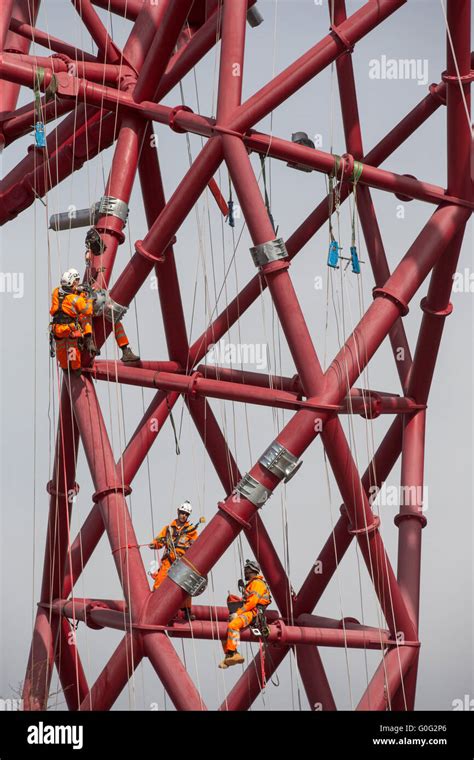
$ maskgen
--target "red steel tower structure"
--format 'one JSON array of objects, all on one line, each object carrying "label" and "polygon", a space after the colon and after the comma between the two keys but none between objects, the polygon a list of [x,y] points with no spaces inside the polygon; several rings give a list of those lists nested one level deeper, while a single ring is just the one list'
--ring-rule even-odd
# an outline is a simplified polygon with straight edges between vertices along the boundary
[{"label": "red steel tower structure", "polygon": [[[254,0],[72,0],[98,50],[96,57],[35,27],[40,0],[3,0],[0,11],[1,139],[5,148],[29,131],[40,106],[43,121],[65,115],[41,148],[36,145],[0,183],[1,223],[6,223],[116,140],[108,183],[94,222],[106,248],[100,259],[99,286],[109,287],[137,172],[149,229],[109,291],[115,302],[128,307],[153,269],[156,275],[169,358],[126,366],[86,358],[83,374],[63,379],[54,468],[48,487],[50,506],[42,585],[24,686],[25,709],[45,709],[53,670],[56,666],[69,710],[109,710],[142,658],[148,657],[177,710],[203,710],[207,707],[169,638],[225,638],[227,609],[195,606],[196,620],[167,626],[187,595],[200,593],[213,566],[243,530],[270,586],[278,611],[269,612],[267,677],[275,670],[294,647],[309,704],[335,710],[335,703],[318,649],[322,646],[378,649],[384,655],[356,709],[414,709],[419,651],[418,624],[422,528],[427,524],[421,505],[402,505],[395,520],[398,530],[398,573],[387,555],[369,499],[370,470],[383,482],[401,455],[401,483],[409,488],[423,486],[426,406],[446,317],[451,313],[450,292],[465,228],[472,210],[470,87],[472,78],[470,40],[470,0],[447,0],[446,69],[424,98],[368,154],[363,151],[351,52],[360,40],[404,5],[407,0],[370,0],[348,18],[344,0],[336,0],[329,34],[243,103],[241,99],[245,40],[260,17]],[[329,218],[329,199],[325,197],[289,238],[277,238],[249,158],[250,151],[339,178],[343,203],[358,182],[358,208],[375,284],[372,304],[324,372],[292,283],[290,261]],[[223,486],[223,498],[199,538],[155,593],[150,591],[127,501],[133,479],[158,434],[148,424],[153,417],[162,425],[179,396],[183,397]],[[176,232],[206,188],[223,162],[227,165],[253,244],[251,253],[258,272],[191,346],[188,341],[173,248]],[[324,563],[325,574],[313,573],[314,560],[302,587],[288,599],[289,580],[265,527],[265,502],[274,490],[297,471],[300,456],[320,436],[342,498],[341,516],[316,559]],[[217,372],[200,364],[209,347],[221,338],[267,287],[298,372],[292,379],[237,371]],[[338,156],[256,130],[252,127],[332,63],[336,64],[347,152]],[[312,612],[353,538],[370,572],[387,627],[382,631],[358,624],[318,619]],[[241,473],[206,398],[210,397],[294,410],[294,414],[246,475]],[[447,109],[447,177],[446,188],[378,167],[439,108]],[[433,213],[414,242],[390,273],[371,197],[371,187],[434,205]],[[114,457],[93,382],[112,378],[117,382],[156,389],[156,395],[118,462]],[[165,198],[156,148],[148,149],[153,121],[180,133],[200,134],[207,142],[171,197]],[[162,100],[220,39],[221,45],[216,119],[182,106],[167,107]],[[68,619],[83,620],[91,627],[123,630],[123,638],[93,685],[87,682],[77,647],[67,645]],[[72,596],[76,581],[105,531],[123,590],[124,600],[80,599]],[[359,474],[338,415],[362,413],[372,418],[391,413],[394,419],[365,475]],[[405,359],[396,363],[403,394],[362,393],[354,384],[386,337],[394,349],[405,347]],[[82,444],[94,484],[93,506],[75,541],[69,534],[78,446]],[[220,709],[247,710],[262,689],[259,667],[248,665]],[[416,348],[412,359],[402,321],[418,289],[429,278]],[[111,37],[94,8],[96,4],[134,22],[122,50]],[[36,100],[17,110],[20,86],[35,90]],[[94,335],[99,348],[112,326],[97,318]],[[46,57],[29,56],[31,40],[50,49]]]}]

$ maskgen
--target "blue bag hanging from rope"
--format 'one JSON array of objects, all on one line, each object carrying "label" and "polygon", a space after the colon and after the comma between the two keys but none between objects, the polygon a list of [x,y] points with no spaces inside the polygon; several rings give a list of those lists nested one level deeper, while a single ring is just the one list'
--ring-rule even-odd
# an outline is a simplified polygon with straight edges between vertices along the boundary
[{"label": "blue bag hanging from rope", "polygon": [[38,148],[46,148],[45,126],[43,122],[37,121],[35,124],[35,146]]},{"label": "blue bag hanging from rope", "polygon": [[336,240],[331,240],[329,247],[327,265],[333,268],[338,268],[339,256],[339,252],[340,248]]},{"label": "blue bag hanging from rope", "polygon": [[352,270],[353,273],[360,274],[361,270],[360,269],[360,264],[358,256],[357,249],[355,245],[354,245],[350,247]]}]

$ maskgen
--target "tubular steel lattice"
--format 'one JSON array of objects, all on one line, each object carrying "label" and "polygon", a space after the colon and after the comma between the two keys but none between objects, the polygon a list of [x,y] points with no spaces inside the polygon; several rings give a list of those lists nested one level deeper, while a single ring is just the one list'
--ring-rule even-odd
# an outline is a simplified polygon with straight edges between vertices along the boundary
[{"label": "tubular steel lattice", "polygon": [[[56,664],[70,710],[109,710],[129,679],[131,648],[134,668],[148,656],[177,710],[205,709],[200,695],[164,631],[186,594],[170,577],[151,594],[126,501],[130,485],[157,435],[147,423],[153,417],[161,426],[182,393],[227,495],[186,557],[203,577],[243,530],[270,585],[279,613],[270,614],[271,674],[294,645],[309,703],[336,709],[317,645],[383,649],[384,659],[358,703],[358,709],[413,709],[419,652],[418,626],[421,532],[426,521],[420,507],[402,506],[396,520],[399,532],[398,578],[391,567],[368,499],[369,470],[360,478],[337,414],[364,411],[354,383],[387,335],[393,348],[405,346],[405,360],[396,362],[404,397],[371,395],[372,414],[383,412],[396,415],[372,462],[380,485],[402,454],[402,486],[422,486],[426,405],[445,320],[451,310],[450,293],[464,230],[472,209],[470,166],[471,134],[463,102],[471,103],[470,0],[447,0],[447,16],[455,57],[447,43],[447,65],[441,81],[372,151],[363,155],[351,54],[355,44],[406,3],[402,0],[371,0],[347,19],[344,0],[335,0],[332,29],[317,44],[242,104],[242,77],[233,74],[243,63],[247,15],[255,0],[160,0],[93,0],[96,4],[135,21],[122,51],[109,36],[90,0],[72,0],[99,51],[96,58],[34,27],[40,0],[3,0],[0,13],[2,112],[1,136],[6,147],[29,131],[36,115],[34,102],[15,111],[20,87],[41,88],[44,119],[66,115],[48,139],[46,151],[34,148],[1,182],[1,222],[7,222],[81,166],[113,142],[115,112],[119,117],[119,130],[105,195],[128,203],[138,169],[149,230],[109,292],[118,304],[129,305],[154,267],[157,278],[170,361],[110,369],[104,360],[62,386],[54,471],[48,487],[50,508],[42,587],[24,689],[25,707],[38,710],[46,705],[53,668]],[[374,301],[324,374],[291,281],[289,262],[328,219],[327,197],[283,244],[269,245],[276,237],[248,157],[249,151],[343,178],[341,202],[349,196],[356,159],[362,166],[357,203],[375,280]],[[226,163],[255,248],[258,273],[198,339],[189,346],[172,246],[176,232],[209,184],[222,161]],[[321,575],[310,572],[292,602],[294,624],[289,625],[288,579],[261,519],[255,492],[272,492],[320,431],[344,503],[340,518],[318,557],[328,571]],[[271,389],[266,376],[229,370],[198,372],[209,345],[219,340],[267,286],[298,371],[296,379],[280,378]],[[252,127],[335,60],[348,152],[340,157],[256,131]],[[207,401],[207,396],[292,409],[295,414],[276,437],[285,467],[270,466],[274,452],[254,463],[237,499],[231,494],[242,477]],[[337,565],[355,537],[368,568],[375,568],[375,588],[388,628],[383,632],[348,622],[346,629],[323,627],[311,615]],[[432,114],[445,105],[447,114],[447,188],[377,168]],[[389,272],[370,194],[371,187],[434,204],[434,213],[393,272]],[[107,379],[117,371],[117,381],[159,389],[119,462],[115,462],[92,379]],[[153,121],[207,138],[207,142],[170,199],[165,201],[156,149],[139,152]],[[216,120],[182,106],[166,107],[161,101],[222,36]],[[76,647],[66,645],[69,616],[94,626],[125,630],[124,637],[92,687],[87,683]],[[105,530],[126,601],[70,599],[71,590]],[[66,495],[75,487],[75,457],[81,439],[95,486],[93,507],[68,555],[68,528],[72,505]],[[109,286],[118,245],[123,241],[124,214],[99,212],[94,222],[106,246],[98,286]],[[402,321],[415,292],[430,274],[430,283],[415,353],[412,361]],[[229,694],[223,709],[246,710],[260,693],[259,669],[251,663]],[[195,607],[194,638],[224,638],[227,611],[221,607],[218,621],[210,620],[209,607]],[[28,55],[31,39],[55,52],[44,58]],[[108,324],[96,319],[95,338],[100,348],[110,331]],[[190,626],[176,624],[169,635],[190,637]],[[132,626],[125,622],[124,608],[130,612]]]}]

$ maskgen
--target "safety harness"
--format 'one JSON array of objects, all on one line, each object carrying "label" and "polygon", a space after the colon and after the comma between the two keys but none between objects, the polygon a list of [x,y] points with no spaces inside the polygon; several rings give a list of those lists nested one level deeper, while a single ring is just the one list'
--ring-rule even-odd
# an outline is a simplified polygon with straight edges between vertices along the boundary
[{"label": "safety harness", "polygon": [[175,525],[168,525],[166,531],[164,542],[166,549],[163,559],[168,559],[172,560],[172,555],[174,555],[175,559],[178,557],[178,550],[182,549],[184,554],[185,547],[180,544],[181,539],[185,538],[187,534],[193,532],[197,527],[191,524],[186,527],[180,528]]},{"label": "safety harness", "polygon": [[80,326],[77,318],[75,318],[63,311],[63,305],[65,298],[69,295],[73,294],[60,288],[58,290],[58,307],[50,323],[50,331],[49,335],[50,341],[50,353],[51,357],[55,356],[54,342],[69,338],[65,336],[61,338],[56,336],[53,329],[54,325],[71,325],[71,333],[75,330],[79,330]]}]

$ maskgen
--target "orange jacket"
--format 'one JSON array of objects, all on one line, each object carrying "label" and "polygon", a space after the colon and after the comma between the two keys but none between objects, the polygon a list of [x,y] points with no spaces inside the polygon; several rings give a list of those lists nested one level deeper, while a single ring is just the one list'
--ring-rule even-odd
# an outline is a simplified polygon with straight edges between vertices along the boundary
[{"label": "orange jacket", "polygon": [[182,526],[176,519],[169,525],[164,527],[152,542],[155,548],[159,549],[165,546],[166,550],[163,559],[167,558],[173,562],[176,558],[181,556],[187,551],[198,536],[197,530],[192,524],[187,521]]},{"label": "orange jacket", "polygon": [[[83,294],[70,293],[63,291],[57,287],[52,294],[52,301],[50,313],[53,317],[52,332],[56,339],[68,338],[74,330],[80,330],[83,335],[85,335],[92,332],[92,327],[91,318],[93,314],[93,308],[91,299],[85,298]],[[55,322],[54,317],[60,313],[70,318],[70,322],[62,320]]]},{"label": "orange jacket", "polygon": [[[85,298],[83,294],[70,293],[66,293],[62,301],[61,310],[67,315],[72,317],[72,321],[77,319],[81,316],[92,316],[93,312],[92,303],[90,299]],[[57,313],[60,303],[60,288],[58,287],[54,289],[52,296],[52,304],[50,309],[50,313],[53,317]]]},{"label": "orange jacket", "polygon": [[248,582],[243,593],[243,598],[244,604],[237,611],[237,615],[245,611],[252,611],[259,605],[268,606],[271,602],[271,597],[269,589],[262,575],[258,575]]}]

